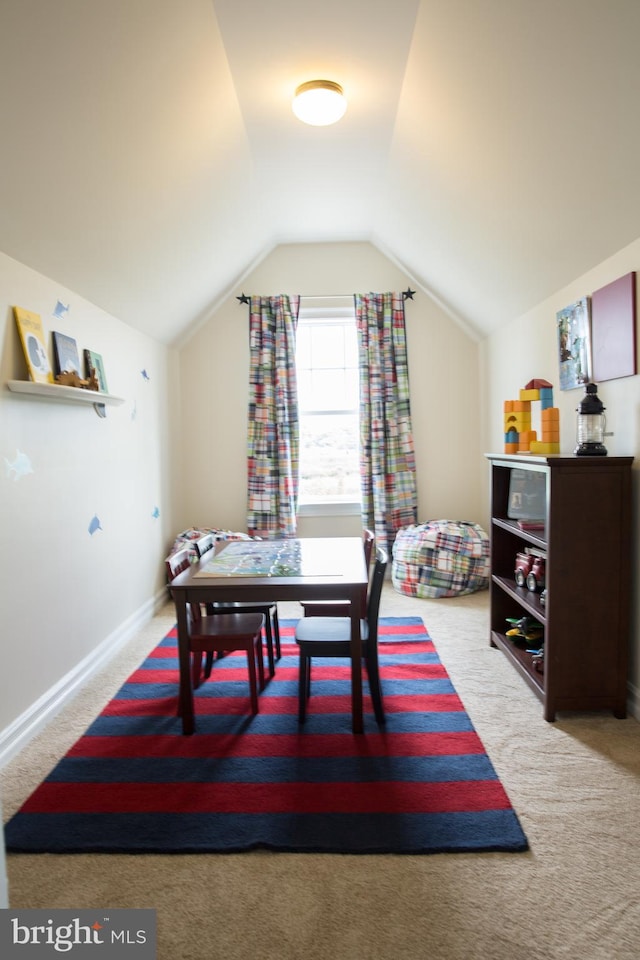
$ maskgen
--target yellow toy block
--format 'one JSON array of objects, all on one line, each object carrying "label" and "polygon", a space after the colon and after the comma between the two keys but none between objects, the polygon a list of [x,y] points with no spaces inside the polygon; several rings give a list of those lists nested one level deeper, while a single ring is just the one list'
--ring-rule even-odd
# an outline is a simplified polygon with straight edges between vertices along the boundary
[{"label": "yellow toy block", "polygon": [[509,421],[520,422],[531,422],[531,416],[532,416],[530,411],[526,411],[518,412],[514,411],[505,414],[505,422]]},{"label": "yellow toy block", "polygon": [[539,389],[521,389],[519,393],[519,397],[520,401],[538,401],[540,398],[540,393]]},{"label": "yellow toy block", "polygon": [[510,429],[514,429],[519,433],[529,430],[531,426],[531,415],[526,413],[517,414],[515,413],[506,414],[504,421],[504,432],[506,432]]},{"label": "yellow toy block", "polygon": [[536,441],[531,444],[530,449],[530,453],[543,455],[558,454],[560,451],[560,446],[559,442],[552,442]]}]

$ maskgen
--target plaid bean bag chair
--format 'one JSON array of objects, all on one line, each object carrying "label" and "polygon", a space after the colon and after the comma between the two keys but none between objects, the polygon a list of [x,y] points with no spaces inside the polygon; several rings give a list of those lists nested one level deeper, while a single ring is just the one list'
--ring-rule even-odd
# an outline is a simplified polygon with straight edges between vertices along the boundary
[{"label": "plaid bean bag chair", "polygon": [[471,593],[489,587],[489,536],[478,524],[462,521],[437,520],[403,528],[398,533],[393,547],[392,580],[394,586],[400,593],[421,598],[442,598]]}]

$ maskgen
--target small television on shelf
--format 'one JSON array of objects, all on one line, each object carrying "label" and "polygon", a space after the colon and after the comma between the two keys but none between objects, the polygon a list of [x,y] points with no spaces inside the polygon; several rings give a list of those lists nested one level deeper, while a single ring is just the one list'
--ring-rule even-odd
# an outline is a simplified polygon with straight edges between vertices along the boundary
[{"label": "small television on shelf", "polygon": [[514,520],[523,521],[543,527],[546,515],[546,476],[544,472],[516,468],[511,470],[510,477],[507,511],[507,517]]}]

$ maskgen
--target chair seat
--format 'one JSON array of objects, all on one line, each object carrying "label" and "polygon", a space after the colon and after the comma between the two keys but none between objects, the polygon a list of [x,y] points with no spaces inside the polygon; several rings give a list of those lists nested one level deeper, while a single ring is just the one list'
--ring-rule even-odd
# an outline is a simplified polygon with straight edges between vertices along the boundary
[{"label": "chair seat", "polygon": [[264,615],[257,613],[217,613],[210,616],[204,616],[192,624],[191,631],[191,646],[193,650],[210,650],[212,642],[220,645],[217,649],[225,649],[224,642],[231,643],[229,649],[238,649],[238,643],[245,639],[249,645],[257,633],[262,630],[264,623]]},{"label": "chair seat", "polygon": [[[270,677],[275,675],[275,661],[281,659],[281,644],[277,604],[275,600],[258,602],[254,601],[218,601],[207,603],[206,608],[209,614],[222,614],[234,612],[246,614],[263,614],[269,666]],[[211,654],[207,661],[207,676],[211,671]]]},{"label": "chair seat", "polygon": [[[349,656],[350,652],[351,632],[351,621],[349,617],[304,617],[298,621],[295,632],[295,639],[298,644],[313,646],[313,651],[308,652],[308,656],[321,655],[320,646],[330,647],[333,654],[337,653],[337,646],[344,646],[345,656]],[[367,621],[361,619],[360,624],[363,654],[366,648],[366,642],[368,635],[368,626]]]}]

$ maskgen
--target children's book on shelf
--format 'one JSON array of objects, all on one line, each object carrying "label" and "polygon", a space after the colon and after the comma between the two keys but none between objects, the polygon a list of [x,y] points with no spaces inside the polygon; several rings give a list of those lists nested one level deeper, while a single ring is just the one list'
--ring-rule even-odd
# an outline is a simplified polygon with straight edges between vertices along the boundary
[{"label": "children's book on shelf", "polygon": [[20,337],[29,374],[32,381],[48,383],[53,382],[53,377],[50,363],[46,348],[44,329],[40,315],[20,307],[14,306],[13,310]]},{"label": "children's book on shelf", "polygon": [[99,388],[101,392],[108,393],[107,383],[102,356],[94,351],[84,348],[85,375],[87,379],[91,376],[91,370],[94,369],[98,380]]},{"label": "children's book on shelf", "polygon": [[54,351],[54,370],[56,375],[67,372],[73,372],[81,376],[80,363],[77,345],[75,339],[59,332],[53,332],[52,336]]}]

